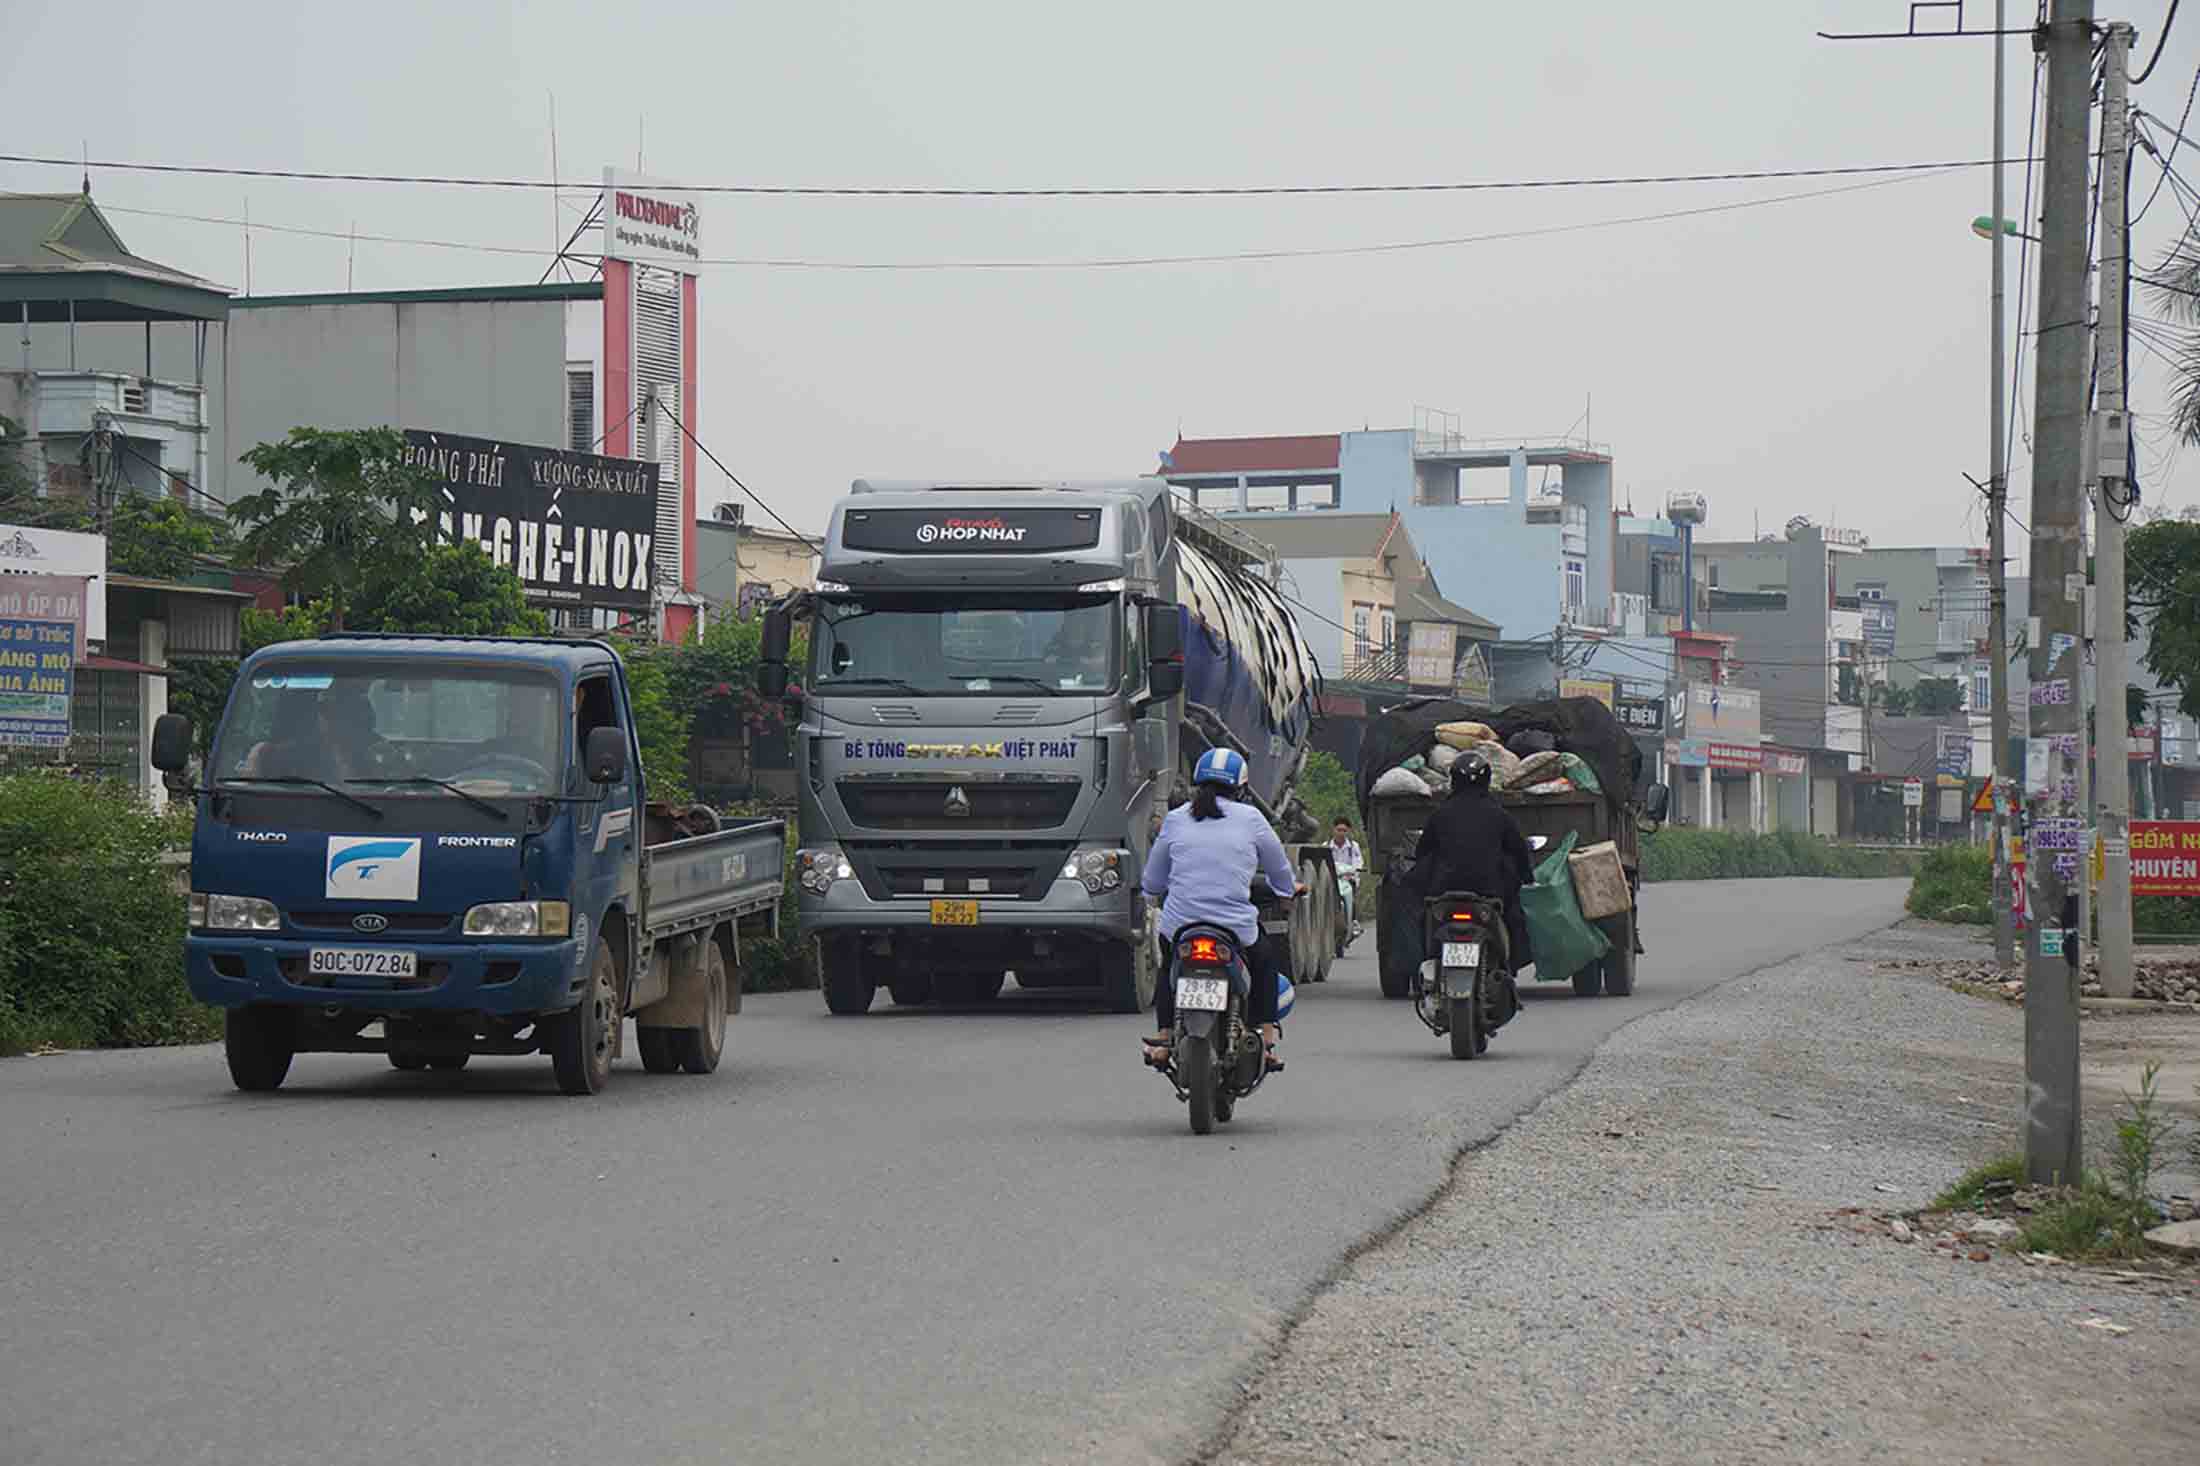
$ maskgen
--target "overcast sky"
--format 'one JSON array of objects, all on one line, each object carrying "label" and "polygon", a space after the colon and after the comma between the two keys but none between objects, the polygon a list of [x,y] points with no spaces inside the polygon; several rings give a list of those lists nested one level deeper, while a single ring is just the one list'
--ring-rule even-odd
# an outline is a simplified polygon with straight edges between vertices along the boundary
[{"label": "overcast sky", "polygon": [[[614,162],[673,181],[980,186],[1283,184],[1506,179],[1892,163],[1989,155],[1991,42],[1824,43],[1815,29],[1901,29],[1904,0],[1583,0],[1569,4],[1053,3],[525,4],[44,5],[17,0],[0,73],[7,151],[318,170],[549,176],[553,93],[561,176],[586,180]],[[1612,445],[1621,497],[1649,509],[1675,488],[1706,493],[1719,537],[1776,529],[1796,512],[1862,529],[1879,544],[1982,542],[1982,518],[1960,474],[1987,474],[1987,245],[1966,227],[1990,202],[1984,169],[1727,212],[1444,249],[1306,260],[1105,270],[841,272],[712,267],[701,282],[701,435],[775,508],[808,529],[853,476],[1139,474],[1177,437],[1410,426],[1417,404],[1458,413],[1471,437],[1583,432]],[[709,199],[709,254],[811,260],[1071,259],[1373,244],[1579,224],[1842,186],[1826,180],[1346,198],[1000,201]],[[285,225],[549,250],[554,206],[543,193],[168,177],[94,170],[94,193],[137,252],[241,287],[241,230],[118,211],[144,208]],[[543,260],[409,245],[358,245],[359,290],[535,281]],[[346,244],[258,232],[251,281],[257,294],[343,288]],[[2200,62],[2200,15],[2187,16],[2136,104],[2175,123]],[[2162,419],[2142,418],[2142,471],[2157,502],[2200,501],[2194,454],[2172,454]],[[2009,44],[2010,154],[2022,155],[2033,66],[2022,38]],[[2155,259],[2182,218],[2166,193],[2139,233],[2140,262]],[[0,190],[70,187],[76,171],[0,164]],[[2137,351],[2136,407],[2159,411],[2163,367]],[[2022,433],[2011,469],[2020,514],[2031,492]],[[2137,0],[2143,59],[2165,0]],[[707,470],[706,503],[732,492]]]}]

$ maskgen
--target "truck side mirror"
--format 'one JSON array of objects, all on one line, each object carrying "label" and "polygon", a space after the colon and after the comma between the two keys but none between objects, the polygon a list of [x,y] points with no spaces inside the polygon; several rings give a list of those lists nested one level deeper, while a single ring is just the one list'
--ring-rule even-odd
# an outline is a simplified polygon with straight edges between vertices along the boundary
[{"label": "truck side mirror", "polygon": [[1667,817],[1670,803],[1670,789],[1663,782],[1650,784],[1645,792],[1644,813],[1652,823],[1663,823]]},{"label": "truck side mirror", "polygon": [[181,774],[187,767],[193,751],[193,728],[189,717],[179,713],[166,713],[156,720],[152,738],[151,763],[156,770],[165,774]]},{"label": "truck side mirror", "polygon": [[1171,699],[1183,690],[1185,675],[1181,612],[1177,604],[1167,603],[1145,607],[1144,613],[1145,642],[1149,661],[1148,674],[1149,697],[1156,701]]},{"label": "truck side mirror", "polygon": [[785,697],[790,675],[786,663],[791,644],[792,618],[790,611],[784,606],[774,606],[766,612],[762,622],[760,654],[756,677],[758,691],[769,700]]},{"label": "truck side mirror", "polygon": [[618,783],[626,776],[628,748],[625,732],[617,727],[605,726],[591,730],[586,743],[584,757],[585,771],[590,782],[602,786]]}]

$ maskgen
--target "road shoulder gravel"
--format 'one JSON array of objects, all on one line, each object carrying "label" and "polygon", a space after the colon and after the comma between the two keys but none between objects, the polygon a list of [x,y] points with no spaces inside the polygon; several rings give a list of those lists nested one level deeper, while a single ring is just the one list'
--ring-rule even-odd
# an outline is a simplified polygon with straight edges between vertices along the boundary
[{"label": "road shoulder gravel", "polygon": [[[2191,1460],[2200,1442],[2200,1298],[2184,1283],[2120,1281],[2101,1272],[1901,1244],[1868,1217],[1921,1207],[1966,1168],[2012,1149],[2022,1097],[2022,1014],[1887,964],[1941,939],[1908,922],[1880,935],[1775,967],[1629,1025],[1606,1042],[1579,1079],[1462,1161],[1428,1212],[1352,1261],[1292,1329],[1204,1460],[1238,1464],[1328,1461],[1626,1462],[2043,1462]],[[2106,1159],[2107,1107],[2089,1094],[2089,1158]]]}]

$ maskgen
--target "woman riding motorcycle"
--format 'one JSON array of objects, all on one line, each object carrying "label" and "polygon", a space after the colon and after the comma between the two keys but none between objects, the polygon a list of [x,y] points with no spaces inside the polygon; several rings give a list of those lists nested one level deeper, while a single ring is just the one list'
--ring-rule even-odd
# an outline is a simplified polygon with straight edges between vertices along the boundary
[{"label": "woman riding motorcycle", "polygon": [[1147,895],[1164,898],[1159,926],[1163,939],[1162,981],[1157,984],[1155,1003],[1158,1033],[1144,1040],[1145,1062],[1160,1069],[1170,1062],[1174,1023],[1174,990],[1168,974],[1178,932],[1190,924],[1211,924],[1236,935],[1252,982],[1246,1021],[1260,1026],[1271,1073],[1285,1067],[1273,1051],[1279,1032],[1276,1020],[1277,975],[1261,944],[1258,913],[1250,898],[1255,873],[1263,875],[1272,891],[1287,900],[1304,892],[1280,840],[1257,808],[1238,800],[1248,775],[1244,758],[1233,750],[1213,749],[1202,755],[1193,769],[1193,802],[1169,812],[1145,861],[1141,885]]}]

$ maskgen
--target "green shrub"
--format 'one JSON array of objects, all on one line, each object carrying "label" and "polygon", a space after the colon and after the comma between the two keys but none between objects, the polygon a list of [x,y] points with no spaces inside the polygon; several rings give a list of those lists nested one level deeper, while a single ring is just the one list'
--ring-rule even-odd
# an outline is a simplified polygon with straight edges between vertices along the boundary
[{"label": "green shrub", "polygon": [[1876,878],[1909,874],[1918,858],[1907,852],[1871,851],[1836,845],[1794,830],[1762,835],[1745,832],[1666,827],[1641,837],[1641,877],[1644,882],[1785,877],[1790,876]]},{"label": "green shrub", "polygon": [[1991,924],[1993,861],[1988,846],[1947,846],[1932,851],[1921,864],[1905,904],[1910,914],[1931,919],[1980,925]]},{"label": "green shrub", "polygon": [[204,1041],[219,1034],[218,1015],[193,1001],[184,984],[182,953],[185,914],[173,874],[157,857],[188,840],[189,815],[157,816],[127,788],[88,785],[55,773],[23,773],[0,778],[0,1053],[44,1045],[124,1045]]}]

